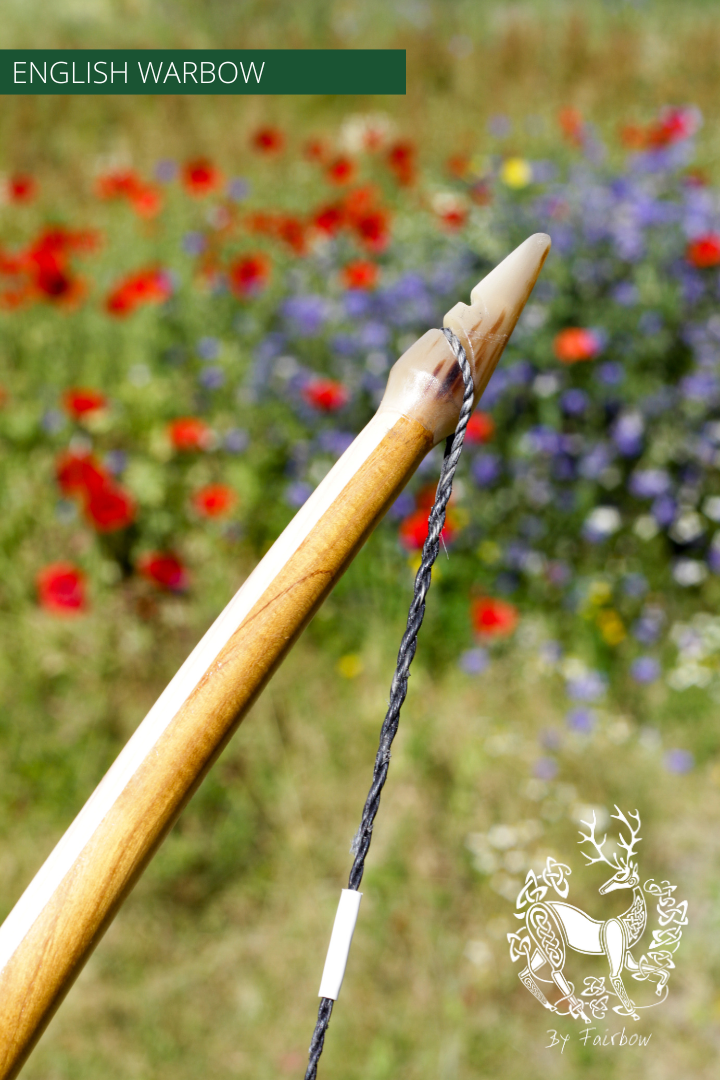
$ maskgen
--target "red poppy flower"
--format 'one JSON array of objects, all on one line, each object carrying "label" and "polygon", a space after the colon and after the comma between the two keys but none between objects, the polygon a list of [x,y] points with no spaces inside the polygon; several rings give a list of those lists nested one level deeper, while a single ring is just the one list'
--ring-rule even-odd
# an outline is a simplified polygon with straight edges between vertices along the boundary
[{"label": "red poppy flower", "polygon": [[184,417],[171,422],[168,428],[168,433],[174,449],[181,451],[206,450],[212,441],[212,432],[202,420],[192,417]]},{"label": "red poppy flower", "polygon": [[566,107],[560,110],[558,114],[558,121],[563,134],[567,140],[575,145],[581,145],[584,133],[584,125],[582,114],[575,108]]},{"label": "red poppy flower", "polygon": [[26,250],[11,254],[0,252],[0,272],[17,277],[18,281],[2,295],[3,306],[16,308],[23,302],[41,297],[65,305],[78,299],[84,292],[83,280],[76,276],[70,264],[70,258],[73,253],[89,251],[98,246],[99,234],[86,230],[70,231],[58,225],[41,231]]},{"label": "red poppy flower", "polygon": [[31,201],[37,193],[37,182],[32,176],[25,174],[15,174],[10,177],[7,183],[7,191],[10,201],[16,203],[26,203]]},{"label": "red poppy flower", "polygon": [[56,300],[66,298],[70,295],[73,289],[74,279],[65,267],[54,256],[49,256],[38,265],[34,280],[35,287],[50,300]]},{"label": "red poppy flower", "polygon": [[349,399],[348,391],[341,383],[325,378],[316,378],[307,383],[302,392],[304,399],[308,404],[322,412],[334,412],[344,407]]},{"label": "red poppy flower", "polygon": [[438,216],[444,228],[450,231],[456,231],[463,227],[466,223],[469,215],[468,207],[458,200],[453,204],[449,204],[439,211]]},{"label": "red poppy flower", "polygon": [[[248,231],[282,240],[289,245],[296,254],[301,255],[306,252],[306,226],[302,219],[294,215],[261,211],[254,211],[246,216],[245,221]],[[265,259],[265,256],[254,256],[254,258]]]},{"label": "red poppy flower", "polygon": [[348,156],[340,156],[333,161],[327,168],[326,173],[327,178],[332,184],[341,185],[351,182],[354,177],[356,170],[355,163]]},{"label": "red poppy flower", "polygon": [[344,207],[340,204],[332,204],[320,208],[316,213],[313,219],[313,223],[316,228],[330,235],[335,235],[343,226],[346,222],[346,215]]},{"label": "red poppy flower", "polygon": [[696,109],[687,107],[671,107],[662,111],[658,120],[647,131],[647,142],[652,147],[663,147],[688,138],[695,133],[700,125],[700,116]]},{"label": "red poppy flower", "polygon": [[285,141],[283,133],[277,128],[270,126],[266,126],[261,128],[255,132],[251,139],[251,144],[256,151],[267,154],[279,153],[283,149]]},{"label": "red poppy flower", "polygon": [[56,462],[56,479],[62,493],[67,496],[78,496],[87,497],[91,492],[99,490],[112,481],[107,473],[92,455],[70,451],[60,455]]},{"label": "red poppy flower", "polygon": [[375,185],[368,184],[350,190],[343,200],[343,206],[346,214],[352,221],[370,210],[376,208],[381,197],[381,192]]},{"label": "red poppy flower", "polygon": [[27,259],[34,288],[49,300],[64,300],[69,298],[77,286],[77,282],[69,266],[66,240],[62,234],[56,235],[49,232],[39,238],[28,253]]},{"label": "red poppy flower", "polygon": [[514,605],[504,600],[485,597],[481,597],[471,603],[471,618],[474,629],[480,635],[484,637],[509,637],[514,631],[518,622],[518,612]]},{"label": "red poppy flower", "polygon": [[114,171],[99,176],[96,182],[96,190],[99,197],[106,200],[113,199],[126,199],[141,217],[154,217],[162,207],[162,195],[156,187],[146,182],[135,170],[127,169]]},{"label": "red poppy flower", "polygon": [[88,388],[71,388],[64,392],[62,399],[64,409],[72,418],[77,420],[90,413],[97,411],[106,407],[107,403],[106,397],[99,391]]},{"label": "red poppy flower", "polygon": [[86,608],[85,576],[80,569],[67,562],[56,562],[45,567],[37,574],[36,583],[39,605],[47,611],[57,615],[76,615]]},{"label": "red poppy flower", "polygon": [[495,423],[491,415],[481,411],[477,411],[471,415],[466,429],[465,440],[468,444],[476,444],[488,442],[493,438],[495,431]]},{"label": "red poppy flower", "polygon": [[[401,523],[399,533],[400,542],[409,551],[421,550],[428,536],[429,522],[429,512],[433,502],[428,506],[422,507],[407,516]],[[456,529],[452,520],[452,515],[448,514],[441,536],[445,543],[451,543],[456,533]],[[431,498],[434,502],[434,491]]]},{"label": "red poppy flower", "polygon": [[60,226],[52,226],[42,230],[29,249],[27,257],[30,263],[49,254],[59,257],[75,252],[85,252],[95,250],[98,246],[100,239],[100,234],[93,230],[70,230]]},{"label": "red poppy flower", "polygon": [[135,504],[130,493],[120,486],[92,455],[69,451],[59,457],[56,463],[56,479],[61,491],[65,496],[78,497],[82,500],[85,512],[91,524],[100,532],[111,532],[129,526],[135,519]]},{"label": "red poppy flower", "polygon": [[4,407],[7,402],[8,398],[8,392],[4,386],[0,386],[0,408]]},{"label": "red poppy flower", "polygon": [[142,187],[142,179],[136,171],[131,169],[118,169],[98,176],[95,185],[97,196],[102,199],[110,199],[122,197],[129,197]]},{"label": "red poppy flower", "polygon": [[105,200],[123,198],[131,201],[141,194],[146,186],[144,180],[134,169],[122,169],[99,175],[96,181],[96,190],[98,197]]},{"label": "red poppy flower", "polygon": [[379,270],[377,264],[367,260],[356,260],[343,267],[342,276],[343,285],[348,289],[373,289],[377,285]]},{"label": "red poppy flower", "polygon": [[149,218],[155,217],[160,211],[163,205],[163,197],[160,191],[156,188],[149,185],[145,185],[133,195],[130,201],[133,208],[140,217]]},{"label": "red poppy flower", "polygon": [[566,364],[590,360],[596,357],[601,349],[601,342],[597,334],[591,330],[583,328],[572,327],[564,330],[557,334],[553,342],[553,346],[556,357],[562,362]]},{"label": "red poppy flower", "polygon": [[402,186],[408,186],[412,184],[415,178],[415,167],[416,149],[410,141],[398,141],[391,146],[387,153],[387,163],[393,173],[398,184]]},{"label": "red poppy flower", "polygon": [[270,260],[263,254],[256,254],[237,259],[229,266],[228,275],[229,283],[232,291],[242,298],[254,295],[264,288],[270,276]]},{"label": "red poppy flower", "polygon": [[277,236],[288,245],[296,255],[304,255],[307,249],[307,244],[306,227],[300,218],[290,215],[280,215],[277,224]]},{"label": "red poppy flower", "polygon": [[151,303],[161,303],[168,299],[171,294],[171,287],[168,275],[160,269],[154,267],[138,271],[129,275],[119,283],[109,296],[107,302],[107,309],[115,314],[124,314],[133,310],[139,305]]},{"label": "red poppy flower", "polygon": [[131,288],[126,288],[124,282],[123,285],[119,286],[108,295],[105,302],[105,307],[108,313],[120,317],[131,313],[137,305],[133,297]]},{"label": "red poppy flower", "polygon": [[148,552],[138,559],[138,571],[146,578],[161,588],[173,592],[180,592],[186,590],[188,583],[188,575],[185,567],[177,556],[168,552]]},{"label": "red poppy flower", "polygon": [[211,518],[226,516],[233,508],[237,501],[237,496],[233,489],[221,483],[216,483],[205,486],[195,493],[192,500],[195,509],[201,516]]},{"label": "red poppy flower", "polygon": [[99,532],[113,532],[128,526],[135,520],[135,506],[131,495],[121,486],[109,481],[97,489],[89,492],[85,504],[85,512],[91,523]]},{"label": "red poppy flower", "polygon": [[118,283],[106,298],[105,307],[108,312],[116,316],[124,316],[133,312],[138,306],[151,303],[162,303],[168,299],[172,291],[169,277],[163,270],[155,267],[137,271],[128,275]]},{"label": "red poppy flower", "polygon": [[699,269],[712,268],[720,265],[720,233],[707,233],[690,242],[687,247],[686,258],[689,263]]},{"label": "red poppy flower", "polygon": [[371,251],[379,253],[387,247],[390,238],[389,227],[389,216],[385,210],[379,208],[367,212],[358,216],[353,223],[355,231],[363,245]]},{"label": "red poppy flower", "polygon": [[183,167],[181,175],[183,185],[190,195],[200,197],[205,196],[217,188],[222,183],[222,174],[207,158],[199,158],[186,163]]}]

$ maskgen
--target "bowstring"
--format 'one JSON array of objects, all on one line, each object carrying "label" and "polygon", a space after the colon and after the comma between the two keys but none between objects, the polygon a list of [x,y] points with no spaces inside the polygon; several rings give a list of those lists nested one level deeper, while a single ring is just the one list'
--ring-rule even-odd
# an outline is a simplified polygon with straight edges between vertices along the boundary
[{"label": "bowstring", "polygon": [[[413,595],[392,681],[388,709],[382,726],[372,779],[359,827],[351,846],[354,861],[349,876],[348,889],[359,890],[372,837],[374,824],[389,769],[392,744],[398,729],[401,708],[406,698],[410,667],[416,652],[418,635],[424,618],[427,594],[431,584],[431,572],[439,552],[454,476],[463,446],[467,424],[473,409],[474,387],[471,368],[463,346],[455,334],[448,328],[442,328],[457,361],[464,383],[464,395],[455,432],[447,438],[441,472],[432,509],[429,515],[428,534],[423,546],[420,566],[415,577]],[[322,1053],[334,1003],[333,999],[322,997],[309,1050],[309,1061],[304,1080],[316,1080],[319,1060]]]}]

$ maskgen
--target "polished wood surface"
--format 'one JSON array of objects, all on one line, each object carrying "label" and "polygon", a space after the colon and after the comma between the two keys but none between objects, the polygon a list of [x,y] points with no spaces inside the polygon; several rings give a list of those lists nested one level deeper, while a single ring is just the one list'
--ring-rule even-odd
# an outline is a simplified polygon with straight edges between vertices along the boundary
[{"label": "polished wood surface", "polygon": [[0,1080],[16,1076],[34,1045],[152,855],[278,665],[365,540],[433,444],[433,434],[415,420],[399,417],[269,584],[127,782],[72,865],[45,899],[41,912],[18,943],[0,975]]}]

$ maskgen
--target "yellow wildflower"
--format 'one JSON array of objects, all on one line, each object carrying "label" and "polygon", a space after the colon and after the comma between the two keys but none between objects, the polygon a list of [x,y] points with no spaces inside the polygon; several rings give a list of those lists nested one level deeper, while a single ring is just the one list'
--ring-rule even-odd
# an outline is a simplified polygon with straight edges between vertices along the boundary
[{"label": "yellow wildflower", "polygon": [[523,188],[532,182],[532,167],[528,161],[519,157],[512,157],[505,160],[500,171],[500,179],[509,187],[517,189]]},{"label": "yellow wildflower", "polygon": [[337,663],[336,668],[339,674],[346,679],[354,679],[362,672],[364,666],[359,655],[354,653],[350,653],[341,657]]},{"label": "yellow wildflower", "polygon": [[600,629],[603,639],[608,645],[613,646],[617,645],[625,639],[626,635],[626,630],[621,618],[616,611],[610,609],[600,611],[597,617],[597,623]]}]

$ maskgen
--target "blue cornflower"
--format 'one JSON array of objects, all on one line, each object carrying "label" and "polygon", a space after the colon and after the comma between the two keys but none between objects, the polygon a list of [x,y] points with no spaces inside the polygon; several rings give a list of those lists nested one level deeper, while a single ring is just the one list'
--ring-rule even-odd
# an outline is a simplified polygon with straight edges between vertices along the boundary
[{"label": "blue cornflower", "polygon": [[481,647],[477,647],[464,651],[461,655],[459,661],[459,666],[466,674],[473,675],[478,675],[485,671],[490,663],[490,657],[488,651]]},{"label": "blue cornflower", "polygon": [[665,754],[663,760],[664,767],[669,772],[679,775],[685,774],[691,771],[695,764],[695,760],[694,755],[690,751],[683,749],[670,749]]},{"label": "blue cornflower", "polygon": [[637,683],[646,684],[656,681],[659,677],[661,673],[661,669],[659,661],[653,657],[649,656],[642,656],[635,659],[630,666],[630,675]]}]

